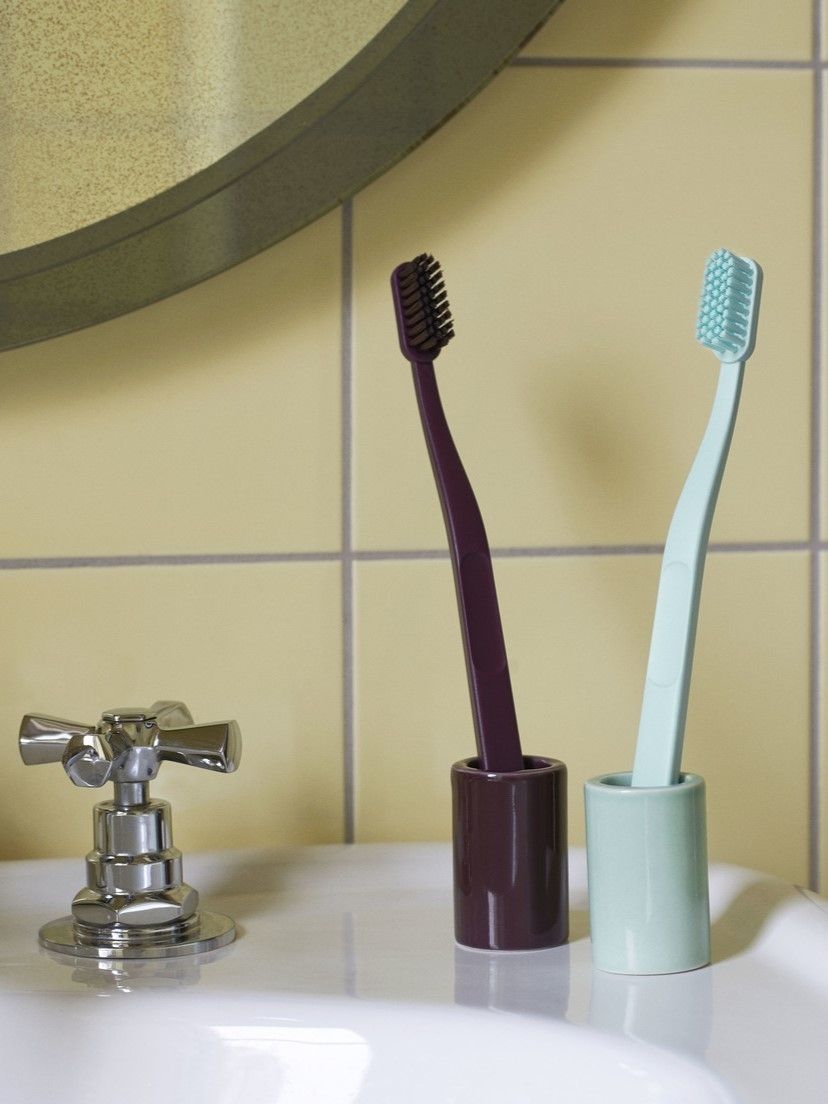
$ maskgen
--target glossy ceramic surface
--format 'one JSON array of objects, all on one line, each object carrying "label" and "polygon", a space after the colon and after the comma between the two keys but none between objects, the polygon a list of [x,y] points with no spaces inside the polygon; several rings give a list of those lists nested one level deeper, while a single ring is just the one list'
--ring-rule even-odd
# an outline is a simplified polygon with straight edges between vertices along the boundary
[{"label": "glossy ceramic surface", "polygon": [[681,774],[678,784],[659,786],[633,786],[630,772],[601,775],[585,782],[585,795],[590,923],[594,965],[602,970],[625,974],[663,974],[697,969],[710,963],[710,935],[706,817],[704,780],[696,774]]},{"label": "glossy ceramic surface", "polygon": [[501,954],[460,949],[452,939],[451,856],[447,845],[364,845],[190,857],[184,873],[202,888],[205,904],[233,915],[240,929],[236,944],[208,955],[162,962],[117,963],[73,962],[37,949],[36,928],[73,892],[79,863],[61,860],[0,866],[0,1055],[4,1101],[79,1104],[102,1087],[117,1091],[119,1104],[197,1100],[202,1104],[418,1103],[453,1104],[522,1101],[705,1104],[709,1102],[779,1103],[795,1084],[797,1104],[822,1101],[828,1071],[823,1032],[828,1015],[828,917],[824,904],[774,879],[732,867],[712,868],[713,967],[678,976],[631,978],[593,971],[586,927],[584,853],[574,852],[571,871],[573,933],[570,945],[538,952]]},{"label": "glossy ceramic surface", "polygon": [[522,771],[494,772],[481,770],[477,757],[455,763],[451,769],[455,937],[460,946],[488,951],[529,951],[557,946],[568,939],[569,925],[567,827],[567,768],[561,761],[526,755]]}]

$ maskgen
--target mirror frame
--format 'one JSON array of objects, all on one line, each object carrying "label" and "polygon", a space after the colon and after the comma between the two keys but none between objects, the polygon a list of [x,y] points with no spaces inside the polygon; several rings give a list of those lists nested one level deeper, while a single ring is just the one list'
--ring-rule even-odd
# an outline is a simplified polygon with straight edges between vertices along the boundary
[{"label": "mirror frame", "polygon": [[408,153],[478,92],[547,19],[562,0],[509,0],[505,3],[474,0],[409,0],[397,15],[343,68],[293,109],[219,160],[184,181],[124,211],[51,240],[0,256],[0,350],[17,347],[105,321],[164,298],[221,272],[290,235],[350,197]]}]

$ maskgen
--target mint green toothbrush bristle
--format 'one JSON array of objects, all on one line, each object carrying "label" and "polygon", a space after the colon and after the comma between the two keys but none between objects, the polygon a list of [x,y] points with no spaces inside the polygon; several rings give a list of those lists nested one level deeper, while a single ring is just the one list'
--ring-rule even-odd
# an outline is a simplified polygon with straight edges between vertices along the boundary
[{"label": "mint green toothbrush bristle", "polygon": [[754,349],[762,275],[756,262],[720,249],[711,255],[706,266],[696,329],[698,342],[713,351],[721,362],[717,390],[708,425],[676,507],[665,543],[632,780],[633,787],[673,785],[678,782],[704,563],[713,515],[737,414],[745,362]]},{"label": "mint green toothbrush bristle", "polygon": [[713,351],[723,363],[729,363],[746,360],[753,352],[758,316],[758,300],[762,275],[756,262],[736,256],[723,248],[711,254],[706,266],[697,322],[696,336],[699,342]]}]

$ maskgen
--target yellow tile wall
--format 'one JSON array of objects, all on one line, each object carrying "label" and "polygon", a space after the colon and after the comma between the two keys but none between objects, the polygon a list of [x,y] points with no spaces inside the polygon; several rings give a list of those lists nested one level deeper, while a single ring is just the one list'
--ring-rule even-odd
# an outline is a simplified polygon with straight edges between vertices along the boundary
[{"label": "yellow tile wall", "polygon": [[567,0],[557,15],[534,38],[524,52],[530,56],[539,56],[650,59],[654,57],[709,60],[732,59],[763,60],[810,59],[812,51],[812,31],[814,0],[788,0],[782,9],[770,0],[752,2],[748,11],[743,0],[666,0],[657,4],[643,0]]},{"label": "yellow tile wall", "polygon": [[[686,767],[704,775],[708,781],[710,849],[719,859],[760,867],[801,882],[807,880],[807,811],[801,797],[807,792],[808,614],[808,565],[805,553],[719,553],[710,558],[684,759]],[[569,769],[571,841],[583,844],[582,780],[601,772],[631,769],[659,561],[655,555],[502,558],[495,565],[512,678],[525,752],[564,759]],[[359,734],[357,836],[365,841],[446,838],[450,825],[449,763],[475,753],[448,560],[359,564],[357,572],[357,729]],[[766,811],[778,802],[785,810],[784,830]]]},{"label": "yellow tile wall", "polygon": [[244,742],[240,771],[228,776],[167,763],[152,786],[153,794],[172,801],[176,843],[184,849],[253,846],[260,842],[326,842],[340,837],[342,820],[340,585],[338,564],[324,562],[118,566],[0,571],[0,594],[5,630],[0,638],[3,691],[0,708],[5,739],[0,750],[0,770],[6,789],[1,822],[4,855],[83,855],[90,845],[90,808],[106,791],[76,790],[58,764],[23,769],[14,738],[22,713],[32,710],[90,724],[103,709],[164,699],[184,699],[197,720],[238,719]]},{"label": "yellow tile wall", "polygon": [[340,537],[340,451],[334,443],[339,431],[340,287],[340,226],[336,215],[328,216],[281,245],[192,290],[121,318],[48,342],[4,353],[0,359],[0,388],[3,394],[0,470],[14,474],[0,483],[1,555],[15,557],[337,550]]},{"label": "yellow tile wall", "polygon": [[717,365],[692,339],[703,259],[719,244],[758,257],[767,272],[758,349],[748,368],[739,421],[713,530],[689,714],[685,764],[708,778],[711,855],[802,882],[828,879],[828,831],[818,798],[828,779],[818,706],[828,648],[819,557],[827,508],[820,378],[812,341],[823,323],[821,264],[813,264],[824,198],[813,194],[826,123],[813,117],[821,51],[810,2],[740,4],[733,0],[657,5],[601,0],[569,0],[518,60],[425,144],[338,211],[249,262],[184,293],[109,324],[0,356],[0,705],[6,736],[0,747],[0,858],[85,852],[93,795],[74,790],[58,769],[23,769],[14,746],[19,715],[32,708],[86,720],[112,705],[181,696],[201,718],[238,717],[246,744],[241,770],[230,779],[167,765],[154,789],[174,802],[177,843],[189,849],[295,842],[447,839],[449,763],[474,750],[451,573],[407,367],[397,349],[387,280],[393,265],[425,248],[441,258],[459,334],[438,365],[445,406],[488,525],[525,748],[565,758],[570,768],[571,839],[581,842],[583,778],[631,764],[659,565],[657,550],[710,407]]},{"label": "yellow tile wall", "polygon": [[[388,258],[433,249],[443,264],[459,337],[441,362],[441,386],[460,449],[478,485],[491,540],[495,545],[602,544],[660,541],[707,414],[716,380],[716,361],[692,339],[703,258],[722,241],[761,257],[768,270],[786,273],[784,280],[766,282],[760,347],[751,363],[746,401],[716,523],[719,540],[804,539],[808,528],[808,439],[798,428],[807,424],[810,380],[810,191],[811,89],[808,73],[780,72],[515,68],[505,73],[436,136],[356,198],[354,210],[356,346],[355,541],[362,550],[442,546],[442,524],[404,363],[400,363],[387,291]],[[768,128],[774,131],[774,158],[766,155]],[[389,454],[405,494],[388,475]]]}]

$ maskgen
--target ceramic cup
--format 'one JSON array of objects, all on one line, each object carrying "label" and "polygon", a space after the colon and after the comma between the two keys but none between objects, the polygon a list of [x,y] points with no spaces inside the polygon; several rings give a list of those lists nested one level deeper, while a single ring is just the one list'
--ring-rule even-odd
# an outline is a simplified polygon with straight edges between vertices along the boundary
[{"label": "ceramic cup", "polygon": [[600,775],[585,784],[585,797],[590,923],[594,966],[604,971],[629,974],[663,974],[697,969],[711,961],[704,780],[696,774],[682,774],[677,785],[658,787],[632,787],[630,773]]},{"label": "ceramic cup", "polygon": [[453,829],[455,936],[460,945],[485,950],[530,950],[560,945],[568,939],[568,900],[566,766],[560,761],[530,756],[524,757],[525,769],[513,772],[489,772],[479,769],[476,758],[455,763],[451,770]]}]

